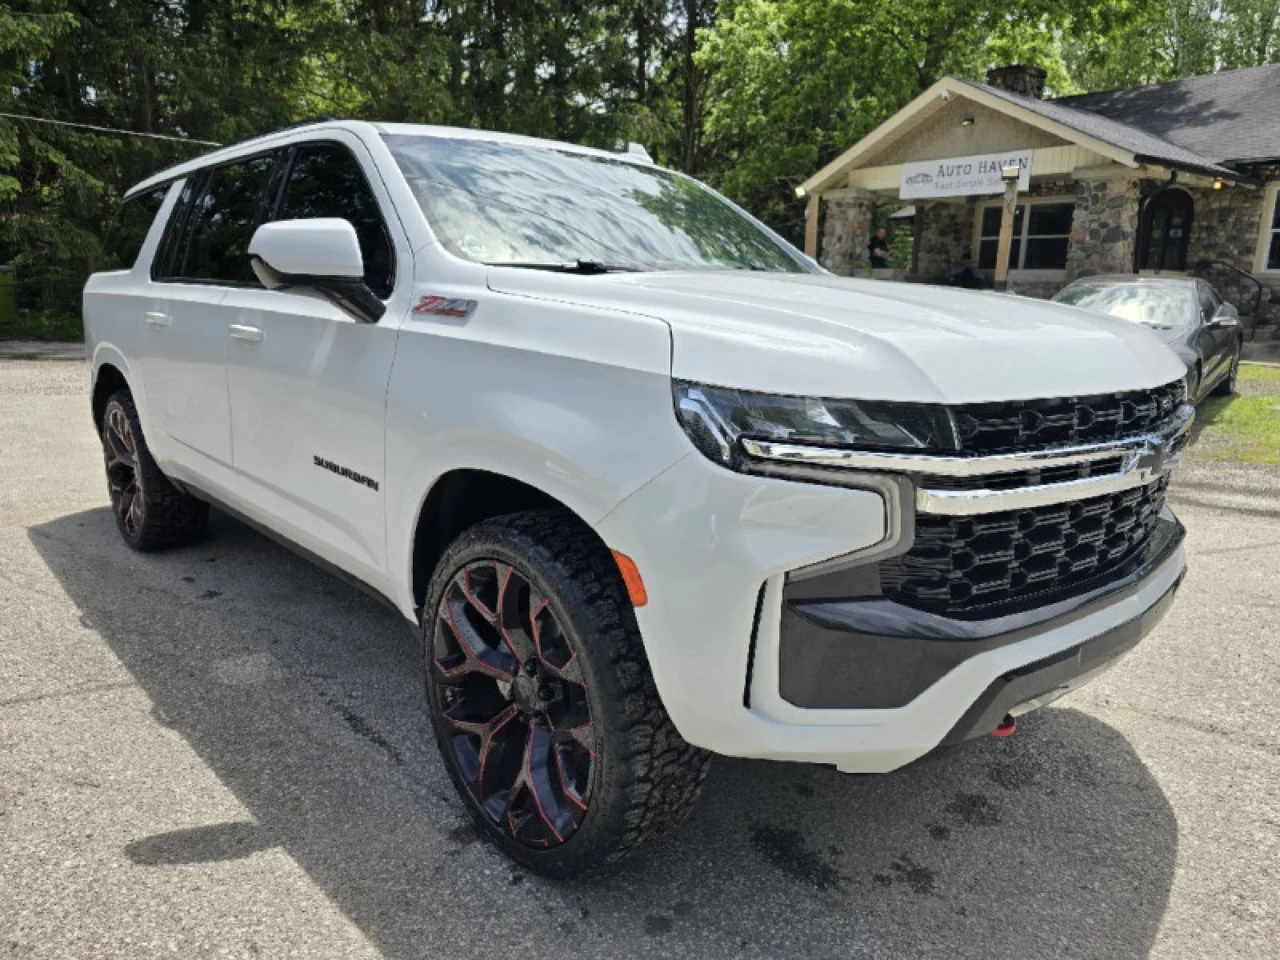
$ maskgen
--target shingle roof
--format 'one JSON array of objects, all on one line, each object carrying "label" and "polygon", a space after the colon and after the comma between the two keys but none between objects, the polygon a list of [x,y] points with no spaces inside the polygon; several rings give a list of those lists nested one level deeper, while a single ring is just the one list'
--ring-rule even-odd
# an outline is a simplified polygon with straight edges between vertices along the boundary
[{"label": "shingle roof", "polygon": [[[977,89],[1027,109],[1079,132],[1130,152],[1136,156],[1171,165],[1182,169],[1235,178],[1238,174],[1218,163],[1212,158],[1185,148],[1173,142],[1130,123],[1126,123],[1094,111],[1066,105],[1069,100],[1042,100],[1024,96],[984,84],[967,81],[962,81]],[[1084,98],[1070,98],[1071,101]]]},{"label": "shingle roof", "polygon": [[1135,87],[1058,99],[1052,103],[1104,117],[1140,129],[1217,163],[1280,157],[1280,63],[1253,68],[1241,69],[1142,87]]}]

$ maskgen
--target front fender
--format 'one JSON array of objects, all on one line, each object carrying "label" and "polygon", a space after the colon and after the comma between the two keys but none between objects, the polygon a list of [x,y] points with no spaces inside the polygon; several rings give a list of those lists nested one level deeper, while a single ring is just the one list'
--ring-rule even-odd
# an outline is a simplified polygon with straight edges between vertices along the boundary
[{"label": "front fender", "polygon": [[407,616],[413,616],[412,559],[414,535],[424,502],[440,477],[459,469],[481,470],[518,480],[556,500],[591,526],[691,449],[676,420],[671,395],[669,330],[663,322],[637,316],[597,315],[597,337],[585,339],[583,317],[566,305],[549,306],[527,301],[506,305],[521,311],[503,316],[503,304],[483,304],[467,324],[433,328],[413,319],[402,329],[388,391],[386,484],[388,580],[395,602]]}]

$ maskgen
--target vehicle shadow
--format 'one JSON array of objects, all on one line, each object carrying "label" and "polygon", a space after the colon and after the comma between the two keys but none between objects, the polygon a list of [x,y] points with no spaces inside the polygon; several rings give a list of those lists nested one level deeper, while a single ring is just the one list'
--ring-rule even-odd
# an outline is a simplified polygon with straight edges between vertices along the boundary
[{"label": "vehicle shadow", "polygon": [[1217,397],[1211,396],[1203,399],[1197,407],[1196,412],[1196,418],[1192,425],[1188,443],[1194,446],[1199,440],[1201,435],[1205,429],[1215,424],[1237,398],[1233,396],[1227,397]]},{"label": "vehicle shadow", "polygon": [[685,826],[609,875],[575,883],[551,883],[513,866],[476,837],[454,798],[425,721],[414,634],[397,615],[231,520],[217,515],[209,542],[176,552],[140,557],[122,547],[107,509],[59,518],[31,529],[32,543],[73,601],[150,697],[156,720],[179,733],[253,817],[134,839],[121,851],[124,873],[246,857],[281,847],[387,957],[498,957],[518,948],[526,956],[848,957],[861,955],[964,957],[1145,957],[1167,906],[1175,862],[1178,826],[1163,792],[1123,736],[1078,710],[1051,708],[1027,719],[1011,740],[980,742],[887,777],[850,777],[819,767],[724,759],[716,762],[701,804]]}]

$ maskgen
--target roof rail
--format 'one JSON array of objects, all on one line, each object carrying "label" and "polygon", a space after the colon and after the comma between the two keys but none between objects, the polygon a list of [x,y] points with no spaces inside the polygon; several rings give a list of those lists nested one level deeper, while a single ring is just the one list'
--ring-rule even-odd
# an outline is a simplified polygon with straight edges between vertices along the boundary
[{"label": "roof rail", "polygon": [[312,125],[339,120],[343,118],[325,115],[318,115],[312,117],[250,135],[222,145],[224,147],[232,147],[250,141],[295,129]]}]

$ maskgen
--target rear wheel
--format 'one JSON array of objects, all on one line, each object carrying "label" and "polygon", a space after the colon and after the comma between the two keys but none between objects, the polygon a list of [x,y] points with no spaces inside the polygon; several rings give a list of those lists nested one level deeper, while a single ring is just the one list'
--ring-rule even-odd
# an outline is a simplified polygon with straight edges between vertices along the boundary
[{"label": "rear wheel", "polygon": [[102,435],[109,496],[117,526],[126,543],[135,550],[147,552],[183,545],[202,537],[207,527],[208,505],[176,488],[161,471],[149,452],[131,395],[126,391],[119,391],[108,400],[103,414]]},{"label": "rear wheel", "polygon": [[488,520],[468,530],[446,552],[434,574],[423,616],[423,638],[429,703],[437,739],[452,780],[481,831],[515,861],[552,876],[576,876],[620,859],[641,842],[680,823],[695,801],[709,766],[709,754],[682,741],[662,707],[649,670],[633,612],[612,557],[589,529],[563,511],[539,510]]}]

